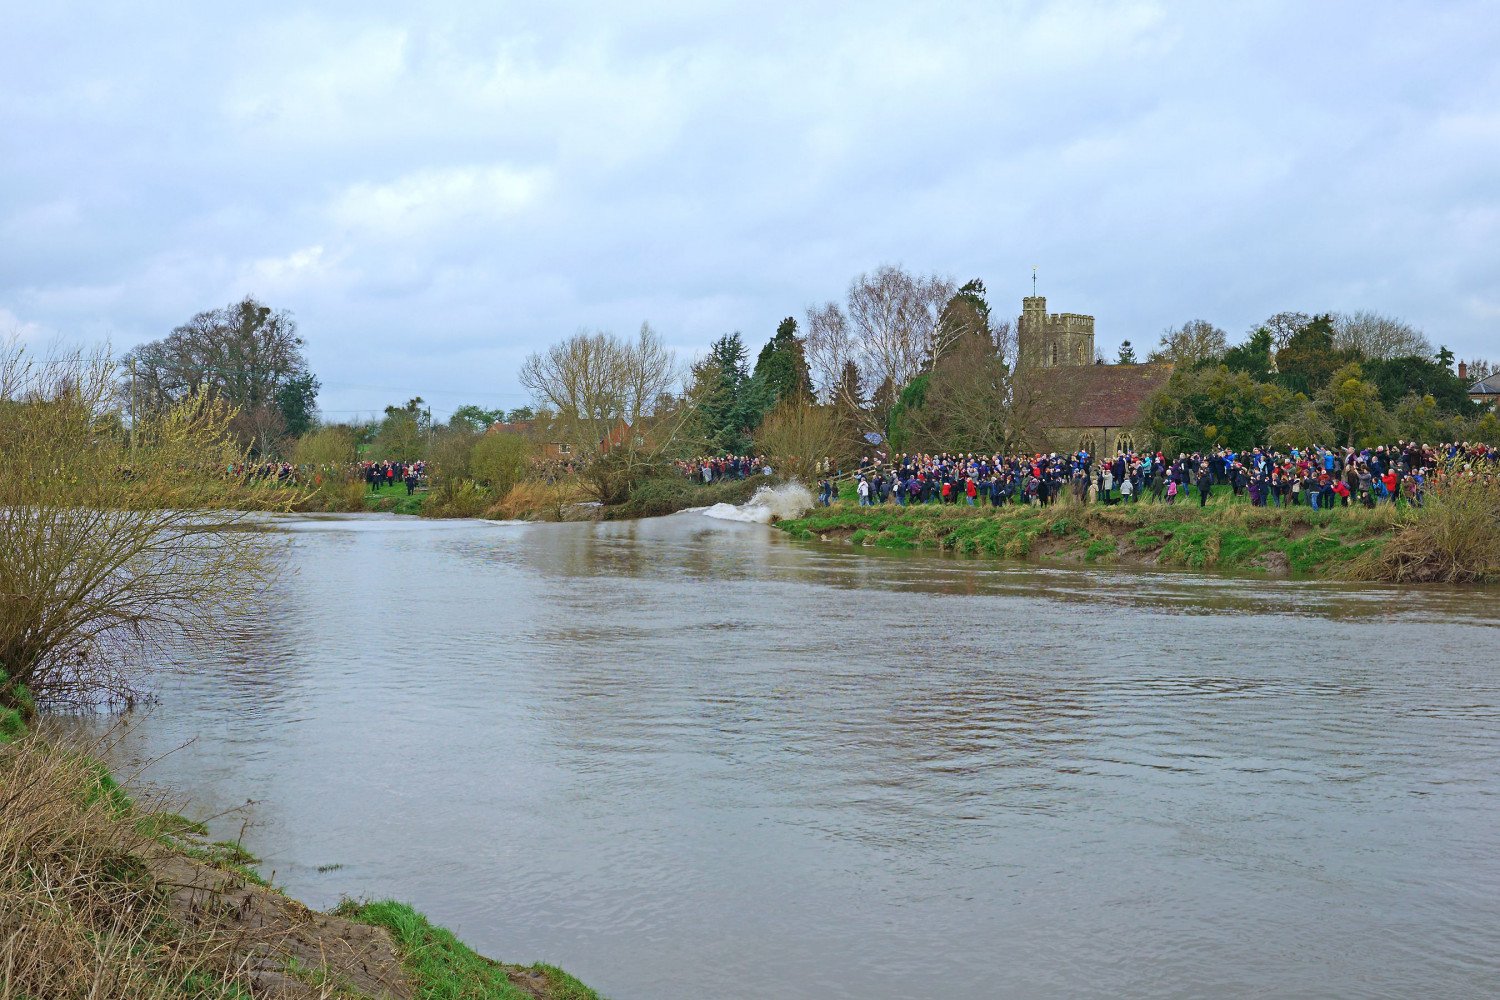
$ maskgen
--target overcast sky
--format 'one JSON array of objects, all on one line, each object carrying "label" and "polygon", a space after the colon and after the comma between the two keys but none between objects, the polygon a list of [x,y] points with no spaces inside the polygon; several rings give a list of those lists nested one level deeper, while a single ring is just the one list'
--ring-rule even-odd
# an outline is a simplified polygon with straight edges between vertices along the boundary
[{"label": "overcast sky", "polygon": [[1462,355],[1500,355],[1500,15],[1495,3],[976,4],[396,4],[79,4],[7,2],[0,16],[0,332],[129,346],[162,336],[194,313],[251,294],[296,316],[332,419],[422,394],[440,419],[462,402],[514,406],[526,401],[514,377],[523,355],[586,326],[630,334],[647,319],[686,357],[733,329],[756,351],[782,317],[842,294],[852,276],[886,262],[986,283],[997,314],[1016,314],[1036,264],[1051,310],[1096,314],[1099,347],[1153,344],[1164,327],[1202,316],[1239,335],[1277,310],[1375,310],[1405,318]]}]

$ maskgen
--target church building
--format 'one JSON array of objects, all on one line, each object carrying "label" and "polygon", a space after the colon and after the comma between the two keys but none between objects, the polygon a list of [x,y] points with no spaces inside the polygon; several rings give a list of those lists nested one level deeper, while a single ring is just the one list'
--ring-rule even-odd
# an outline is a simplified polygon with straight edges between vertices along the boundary
[{"label": "church building", "polygon": [[1025,296],[1017,327],[1019,357],[1017,388],[1028,396],[1040,445],[1063,453],[1082,448],[1096,455],[1109,455],[1148,444],[1135,439],[1145,400],[1165,386],[1173,370],[1170,364],[1107,364],[1095,361],[1094,316],[1069,313],[1047,314],[1045,296]]}]

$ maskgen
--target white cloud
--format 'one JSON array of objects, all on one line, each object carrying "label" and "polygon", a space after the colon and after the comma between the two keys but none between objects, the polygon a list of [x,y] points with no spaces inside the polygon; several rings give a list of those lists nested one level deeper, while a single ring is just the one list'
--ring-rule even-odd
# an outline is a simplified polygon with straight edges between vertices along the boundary
[{"label": "white cloud", "polygon": [[336,272],[337,261],[327,254],[322,245],[314,245],[295,250],[283,256],[260,258],[251,263],[242,280],[248,289],[264,297],[325,284]]},{"label": "white cloud", "polygon": [[11,310],[0,306],[0,341],[16,340],[26,344],[35,344],[50,336],[50,332],[39,323],[24,320]]},{"label": "white cloud", "polygon": [[440,168],[414,172],[385,183],[356,182],[335,199],[330,211],[331,220],[338,226],[359,233],[401,239],[440,237],[445,229],[459,225],[480,224],[506,219],[535,204],[547,188],[547,173],[541,169],[519,170],[501,166]]}]

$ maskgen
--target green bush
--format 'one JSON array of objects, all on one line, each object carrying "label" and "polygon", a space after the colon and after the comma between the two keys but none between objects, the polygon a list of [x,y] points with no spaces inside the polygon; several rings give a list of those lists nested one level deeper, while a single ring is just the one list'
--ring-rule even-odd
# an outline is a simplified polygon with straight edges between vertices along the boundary
[{"label": "green bush", "polygon": [[530,471],[534,449],[525,438],[518,434],[491,432],[480,436],[473,444],[468,457],[469,473],[475,481],[489,489],[494,496],[503,497]]},{"label": "green bush", "polygon": [[[421,516],[436,518],[475,518],[483,515],[491,503],[490,495],[470,479],[457,482],[446,481],[429,490],[425,501],[420,508]],[[399,503],[397,509],[401,513]]]}]

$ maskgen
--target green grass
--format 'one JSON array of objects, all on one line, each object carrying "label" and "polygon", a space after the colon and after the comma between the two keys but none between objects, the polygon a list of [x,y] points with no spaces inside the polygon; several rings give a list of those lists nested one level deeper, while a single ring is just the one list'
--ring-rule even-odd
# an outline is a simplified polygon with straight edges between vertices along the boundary
[{"label": "green grass", "polygon": [[1117,554],[1117,542],[1113,539],[1100,539],[1090,543],[1085,550],[1084,559],[1088,562],[1094,562],[1104,559],[1111,559]]},{"label": "green grass", "polygon": [[364,502],[367,510],[372,511],[416,515],[420,514],[428,494],[422,491],[408,497],[405,484],[385,485],[374,491],[367,490],[364,495]]},{"label": "green grass", "polygon": [[1125,558],[1194,569],[1237,569],[1261,572],[1284,567],[1296,575],[1338,575],[1351,560],[1381,547],[1391,537],[1408,512],[1386,504],[1373,510],[1355,507],[1315,511],[1308,507],[1253,507],[1243,498],[1234,498],[1226,486],[1203,507],[1184,501],[1171,505],[1146,501],[1108,506],[1061,503],[1046,508],[1010,505],[998,508],[932,504],[917,506],[835,504],[778,525],[797,538],[840,537],[854,544],[892,549],[931,548],[965,554],[1107,563]]},{"label": "green grass", "polygon": [[28,720],[36,714],[36,704],[28,688],[24,685],[14,682],[4,668],[0,666],[0,745],[18,740],[26,733]]},{"label": "green grass", "polygon": [[411,906],[393,901],[359,902],[346,900],[334,911],[337,916],[388,929],[414,982],[416,1000],[532,1000],[532,994],[513,983],[507,971],[528,972],[545,980],[548,1000],[600,1000],[596,993],[558,968],[540,964],[527,967],[506,966],[480,955],[457,940],[451,932],[433,925]]}]

